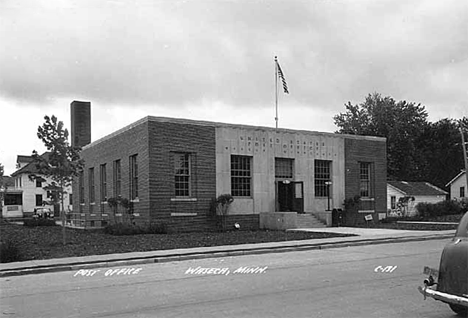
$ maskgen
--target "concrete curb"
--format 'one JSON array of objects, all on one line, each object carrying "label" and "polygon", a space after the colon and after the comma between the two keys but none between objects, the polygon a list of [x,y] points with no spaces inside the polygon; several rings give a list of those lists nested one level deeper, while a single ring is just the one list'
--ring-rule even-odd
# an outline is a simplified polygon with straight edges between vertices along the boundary
[{"label": "concrete curb", "polygon": [[34,266],[12,269],[8,269],[0,270],[0,277],[20,276],[25,275],[46,273],[50,272],[75,271],[82,269],[91,269],[107,267],[129,266],[153,263],[163,263],[177,261],[235,256],[250,255],[273,253],[282,253],[287,252],[337,248],[356,246],[397,243],[453,238],[453,234],[444,234],[440,235],[413,236],[394,238],[366,239],[339,242],[325,243],[312,243],[296,245],[269,247],[250,248],[248,249],[234,248],[224,251],[207,252],[199,253],[169,254],[165,256],[153,256],[105,261],[107,260],[99,261],[74,263],[66,264],[59,264],[47,266]]}]

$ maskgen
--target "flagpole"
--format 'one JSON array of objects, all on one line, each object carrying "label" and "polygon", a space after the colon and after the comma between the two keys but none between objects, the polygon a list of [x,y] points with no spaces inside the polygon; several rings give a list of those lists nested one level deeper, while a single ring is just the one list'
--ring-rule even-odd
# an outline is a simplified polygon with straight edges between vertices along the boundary
[{"label": "flagpole", "polygon": [[278,73],[278,69],[277,56],[275,56],[275,105],[276,115],[275,119],[276,123],[276,130],[278,127]]}]

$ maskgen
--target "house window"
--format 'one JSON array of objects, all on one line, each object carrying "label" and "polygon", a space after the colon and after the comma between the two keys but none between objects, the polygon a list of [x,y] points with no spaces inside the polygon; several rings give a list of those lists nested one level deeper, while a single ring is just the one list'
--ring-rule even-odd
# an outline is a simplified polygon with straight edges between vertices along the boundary
[{"label": "house window", "polygon": [[70,193],[68,194],[69,198],[69,205],[73,205],[73,197],[72,193]]},{"label": "house window", "polygon": [[35,181],[37,189],[38,188],[42,188],[42,179],[37,179]]},{"label": "house window", "polygon": [[329,185],[327,184],[331,179],[331,161],[321,160],[314,160],[314,174],[315,196],[318,197],[328,197],[329,193]]},{"label": "house window", "polygon": [[461,187],[460,188],[460,198],[466,197],[465,196],[465,187],[463,186]]},{"label": "house window", "polygon": [[391,201],[391,209],[396,209],[396,196],[392,196],[390,197]]},{"label": "house window", "polygon": [[120,160],[116,160],[115,159],[113,168],[114,182],[114,197],[116,197],[116,198],[121,195],[121,162]]},{"label": "house window", "polygon": [[191,173],[190,154],[184,153],[175,153],[174,156],[174,164],[175,186],[175,197],[190,197],[190,181]]},{"label": "house window", "polygon": [[95,191],[94,174],[94,168],[89,168],[89,197],[90,203],[94,203],[95,201]]},{"label": "house window", "polygon": [[279,158],[275,158],[275,177],[278,178],[293,178],[293,159]]},{"label": "house window", "polygon": [[130,199],[133,200],[138,199],[138,169],[137,154],[136,154],[129,157],[130,175]]},{"label": "house window", "polygon": [[366,162],[360,162],[360,196],[365,198],[369,198],[373,196],[372,188],[372,163]]},{"label": "house window", "polygon": [[237,197],[251,197],[252,193],[251,192],[252,173],[251,168],[251,157],[245,156],[241,156],[231,155],[231,195]]},{"label": "house window", "polygon": [[43,204],[43,198],[42,194],[36,194],[35,199],[36,206],[42,206]]}]

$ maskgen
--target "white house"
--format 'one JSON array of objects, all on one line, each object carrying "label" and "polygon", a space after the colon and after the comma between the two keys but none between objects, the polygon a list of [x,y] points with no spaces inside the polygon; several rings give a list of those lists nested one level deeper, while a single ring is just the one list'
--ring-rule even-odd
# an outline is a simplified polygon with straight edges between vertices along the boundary
[{"label": "white house", "polygon": [[387,181],[387,209],[389,216],[413,216],[417,214],[416,207],[417,204],[422,202],[427,203],[437,203],[446,200],[447,192],[427,182],[417,182],[395,181]]},{"label": "white house", "polygon": [[449,183],[447,183],[446,187],[450,187],[450,198],[458,200],[462,198],[467,198],[467,182],[466,173],[463,169],[459,174],[452,179]]},{"label": "white house", "polygon": [[[37,179],[33,181],[29,177],[30,174],[36,172],[36,168],[32,162],[32,156],[27,156],[17,155],[17,166],[18,170],[11,174],[14,180],[14,186],[7,189],[5,195],[4,206],[2,212],[2,217],[18,217],[32,215],[36,207],[48,207],[52,209],[57,217],[59,216],[60,210],[60,206],[47,205],[46,201],[50,200],[52,193],[43,188],[52,183],[52,180],[44,177],[42,180]],[[64,203],[65,209],[72,209],[72,189],[71,186],[65,189],[66,193]]]}]

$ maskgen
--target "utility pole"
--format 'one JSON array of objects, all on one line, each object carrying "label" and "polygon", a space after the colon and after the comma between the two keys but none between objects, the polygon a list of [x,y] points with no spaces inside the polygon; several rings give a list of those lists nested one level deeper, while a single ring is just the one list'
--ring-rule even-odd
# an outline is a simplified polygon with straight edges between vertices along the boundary
[{"label": "utility pole", "polygon": [[462,146],[464,158],[465,171],[466,183],[467,187],[466,185],[465,191],[468,191],[468,159],[467,150],[466,146],[467,142],[465,142],[464,132],[464,128],[466,131],[466,127],[464,127],[464,124],[460,119],[459,124],[459,128],[461,136],[462,142]]}]

